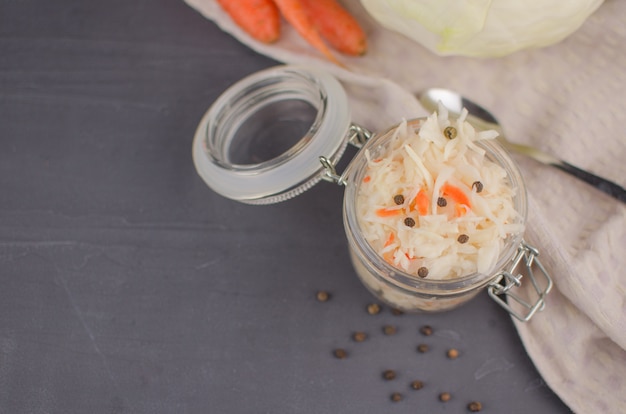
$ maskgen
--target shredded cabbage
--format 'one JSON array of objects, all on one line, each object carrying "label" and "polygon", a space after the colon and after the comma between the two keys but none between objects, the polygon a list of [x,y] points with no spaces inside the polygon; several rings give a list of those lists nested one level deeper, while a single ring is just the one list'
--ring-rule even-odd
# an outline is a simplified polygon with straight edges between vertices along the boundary
[{"label": "shredded cabbage", "polygon": [[[423,277],[425,267],[428,272],[427,278],[439,280],[453,278],[478,272],[488,274],[493,271],[507,236],[521,233],[525,227],[514,205],[515,189],[511,187],[505,169],[485,156],[486,152],[474,142],[483,139],[493,139],[498,134],[477,132],[465,119],[466,112],[457,120],[448,120],[447,111],[442,111],[440,106],[439,115],[435,112],[423,121],[418,131],[404,120],[388,134],[390,138],[378,147],[365,151],[367,166],[357,194],[357,217],[365,239],[387,262],[410,274]],[[449,126],[456,129],[456,137],[450,140],[443,133]],[[422,205],[418,206],[418,199],[422,190]]]},{"label": "shredded cabbage", "polygon": [[389,29],[397,31],[418,42],[439,55],[457,55],[489,57],[506,55],[525,48],[546,46],[559,42],[578,29],[591,14],[602,4],[603,0],[528,0],[522,1],[504,0],[360,0],[364,7],[380,24]]}]

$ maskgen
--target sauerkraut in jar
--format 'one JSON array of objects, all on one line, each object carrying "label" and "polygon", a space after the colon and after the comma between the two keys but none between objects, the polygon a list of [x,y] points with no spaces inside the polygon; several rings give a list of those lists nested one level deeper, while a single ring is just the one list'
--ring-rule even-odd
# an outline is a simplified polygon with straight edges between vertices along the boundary
[{"label": "sauerkraut in jar", "polygon": [[[344,210],[344,218],[351,250],[351,257],[358,275],[372,292],[391,305],[404,310],[438,311],[452,308],[472,298],[513,256],[523,234],[526,211],[525,191],[521,177],[513,163],[495,141],[496,131],[478,131],[465,120],[466,111],[457,119],[450,119],[445,108],[440,107],[439,111],[423,119],[404,121],[384,134],[376,137],[363,148],[362,160],[353,168]],[[347,206],[350,196],[354,196],[354,202]]]},{"label": "sauerkraut in jar", "polygon": [[[552,285],[550,277],[537,259],[538,250],[522,241],[526,214],[526,194],[521,174],[504,149],[494,141],[494,131],[476,131],[465,120],[466,112],[458,119],[450,119],[445,108],[427,118],[405,121],[385,133],[376,135],[351,121],[347,95],[339,82],[329,74],[310,67],[283,65],[252,74],[229,87],[206,112],[197,128],[193,143],[193,160],[199,175],[216,192],[234,200],[251,204],[269,204],[287,200],[302,193],[323,179],[345,186],[343,218],[351,259],[361,280],[373,294],[392,306],[409,311],[437,311],[449,309],[469,300],[485,287],[491,297],[514,316],[524,321],[543,308],[544,300]],[[302,136],[285,129],[272,153],[280,153],[284,142],[294,142],[293,146],[277,156],[258,159],[256,142],[259,137],[276,138],[266,130],[268,125],[275,125],[277,111],[285,125],[296,125],[306,131]],[[537,295],[536,301],[522,303],[510,290],[519,285],[522,277],[516,269],[524,266]],[[343,174],[339,175],[335,167],[349,143],[361,148]],[[540,287],[530,269],[537,265],[547,284],[545,288]],[[504,299],[512,299],[528,310],[522,314],[511,308]]]}]

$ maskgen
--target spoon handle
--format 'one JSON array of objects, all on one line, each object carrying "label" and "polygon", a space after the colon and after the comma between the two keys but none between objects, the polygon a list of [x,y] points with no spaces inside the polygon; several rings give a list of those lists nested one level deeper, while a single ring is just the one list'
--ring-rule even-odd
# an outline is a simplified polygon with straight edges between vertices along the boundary
[{"label": "spoon handle", "polygon": [[502,146],[511,151],[519,153],[530,157],[544,164],[553,166],[587,183],[620,201],[626,203],[626,190],[622,187],[615,183],[592,173],[581,169],[565,161],[559,159],[536,148],[525,145],[515,143],[507,140],[504,135],[503,130],[498,124],[486,121],[469,113],[467,120],[476,125],[485,129],[494,129],[499,133],[498,140]]},{"label": "spoon handle", "polygon": [[595,175],[587,171],[581,169],[564,161],[561,161],[557,163],[550,163],[555,167],[580,179],[622,202],[626,202],[626,190],[617,184],[606,179]]},{"label": "spoon handle", "polygon": [[510,142],[506,140],[502,134],[501,128],[498,130],[500,134],[498,138],[499,142],[507,149],[530,157],[544,164],[553,166],[589,184],[622,202],[626,202],[626,190],[622,187],[615,183],[585,170],[583,170],[565,161],[556,158],[536,148]]}]

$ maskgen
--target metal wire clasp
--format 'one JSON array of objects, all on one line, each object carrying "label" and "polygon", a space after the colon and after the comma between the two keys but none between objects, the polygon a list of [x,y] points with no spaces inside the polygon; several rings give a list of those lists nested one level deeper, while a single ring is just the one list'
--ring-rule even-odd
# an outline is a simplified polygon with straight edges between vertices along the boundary
[{"label": "metal wire clasp", "polygon": [[[510,267],[498,273],[496,279],[488,285],[488,293],[494,301],[504,308],[513,316],[517,319],[523,322],[529,321],[536,312],[543,310],[545,303],[545,298],[552,288],[553,284],[552,280],[546,270],[537,257],[540,253],[536,248],[522,241],[512,262]],[[529,279],[533,287],[536,297],[533,304],[531,299],[527,300],[514,293],[512,290],[521,286],[523,275],[514,273],[523,261],[526,275]],[[513,300],[527,310],[521,313],[512,308],[510,304],[503,299],[508,297]],[[539,269],[539,274],[544,277],[543,288],[535,276],[535,269]]]},{"label": "metal wire clasp", "polygon": [[[352,145],[359,149],[372,137],[373,133],[367,129],[359,125],[352,123],[349,128],[348,133],[348,142]],[[333,182],[339,185],[346,185],[345,178],[337,173],[335,166],[330,159],[324,156],[320,156],[319,160],[325,169],[324,175],[322,177],[324,180]]]}]

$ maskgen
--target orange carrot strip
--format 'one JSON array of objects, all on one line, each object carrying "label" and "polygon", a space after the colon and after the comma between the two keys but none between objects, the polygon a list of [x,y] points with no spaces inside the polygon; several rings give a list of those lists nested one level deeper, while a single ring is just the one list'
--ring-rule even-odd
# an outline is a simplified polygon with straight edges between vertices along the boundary
[{"label": "orange carrot strip", "polygon": [[308,13],[301,0],[274,0],[284,18],[288,21],[305,40],[323,54],[327,59],[340,66],[344,66],[333,54],[328,47],[315,27]]},{"label": "orange carrot strip", "polygon": [[385,243],[384,247],[386,247],[392,244],[395,238],[395,234],[392,232],[391,232],[388,237],[387,241]]},{"label": "orange carrot strip", "polygon": [[363,182],[366,183],[370,182],[371,181],[371,177],[369,176],[367,176],[363,178]]},{"label": "orange carrot strip", "polygon": [[388,263],[392,265],[394,264],[393,261],[394,256],[394,252],[387,252],[383,254],[383,259]]},{"label": "orange carrot strip", "polygon": [[367,49],[367,42],[365,33],[355,18],[335,0],[302,0],[309,13],[311,19],[321,35],[330,45],[340,52],[353,56],[359,56],[364,54]]},{"label": "orange carrot strip", "polygon": [[235,23],[250,35],[261,42],[268,43],[276,42],[280,35],[280,14],[278,9],[272,0],[218,0],[218,2],[224,10],[228,13]]},{"label": "orange carrot strip", "polygon": [[419,214],[423,216],[428,215],[429,206],[430,202],[428,194],[426,190],[422,188],[418,193],[415,198],[414,202]]},{"label": "orange carrot strip", "polygon": [[381,208],[377,210],[376,211],[376,215],[380,217],[390,217],[398,215],[403,211],[400,209],[393,209],[393,210],[385,208]]},{"label": "orange carrot strip", "polygon": [[[394,251],[389,251],[383,254],[383,259],[388,263],[393,265],[393,263]],[[387,240],[384,245],[384,247],[387,247],[392,244],[395,239],[395,235],[392,231],[390,233]]]},{"label": "orange carrot strip", "polygon": [[468,205],[466,206],[471,207],[470,201],[465,192],[459,188],[446,182],[442,187],[443,194],[448,196],[452,198],[456,203],[463,204]]},{"label": "orange carrot strip", "polygon": [[464,216],[467,212],[467,208],[462,204],[456,204],[455,207],[455,215],[456,217],[460,217]]}]

